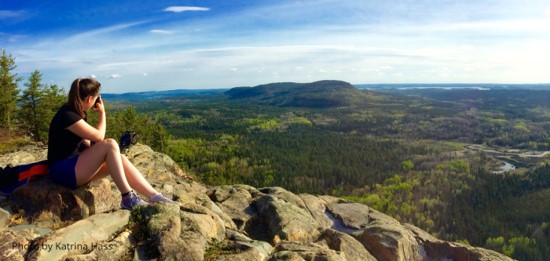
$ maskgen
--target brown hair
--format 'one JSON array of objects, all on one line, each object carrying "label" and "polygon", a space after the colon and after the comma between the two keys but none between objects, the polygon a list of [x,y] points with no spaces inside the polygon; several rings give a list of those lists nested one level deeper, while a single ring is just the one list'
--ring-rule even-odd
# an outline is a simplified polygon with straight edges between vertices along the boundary
[{"label": "brown hair", "polygon": [[81,101],[85,99],[86,97],[91,96],[95,96],[99,94],[101,84],[93,78],[78,78],[73,81],[68,96],[68,100],[67,105],[74,111],[80,115],[83,119],[87,120],[87,112],[83,111],[81,107]]}]

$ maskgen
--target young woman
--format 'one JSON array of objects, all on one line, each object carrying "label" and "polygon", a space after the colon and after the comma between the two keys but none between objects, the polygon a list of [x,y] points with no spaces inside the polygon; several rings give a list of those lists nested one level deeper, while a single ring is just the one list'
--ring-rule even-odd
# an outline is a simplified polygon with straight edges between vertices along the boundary
[{"label": "young woman", "polygon": [[[91,181],[110,175],[122,194],[121,207],[125,209],[131,209],[136,206],[148,204],[134,193],[133,189],[147,197],[150,203],[162,202],[177,203],[167,198],[157,191],[146,181],[142,175],[125,156],[120,153],[119,146],[114,139],[104,139],[106,130],[106,117],[103,102],[98,98],[101,84],[93,78],[78,78],[72,83],[67,103],[61,107],[52,120],[49,129],[48,152],[48,159],[50,166],[50,176],[55,182],[74,189]],[[87,112],[92,108],[100,116],[96,127],[87,124]]]}]

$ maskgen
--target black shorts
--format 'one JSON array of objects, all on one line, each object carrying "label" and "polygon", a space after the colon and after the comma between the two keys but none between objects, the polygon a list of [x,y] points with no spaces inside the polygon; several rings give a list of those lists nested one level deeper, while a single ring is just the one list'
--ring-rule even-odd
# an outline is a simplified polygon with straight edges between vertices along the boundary
[{"label": "black shorts", "polygon": [[78,187],[76,183],[76,171],[75,169],[79,154],[75,154],[66,159],[60,160],[50,164],[49,169],[49,175],[53,181],[64,186],[68,187],[72,189],[76,189]]}]

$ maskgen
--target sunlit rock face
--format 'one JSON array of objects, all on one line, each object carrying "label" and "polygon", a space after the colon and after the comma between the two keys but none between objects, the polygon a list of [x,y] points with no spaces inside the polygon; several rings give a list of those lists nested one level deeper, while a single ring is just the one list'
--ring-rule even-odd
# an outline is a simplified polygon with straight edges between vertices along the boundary
[{"label": "sunlit rock face", "polygon": [[[150,259],[171,260],[397,260],[512,260],[505,256],[490,250],[439,240],[413,225],[402,223],[365,205],[351,202],[335,197],[293,193],[279,187],[257,188],[245,185],[206,186],[188,177],[171,158],[164,154],[155,152],[145,145],[137,144],[128,151],[127,156],[153,185],[157,189],[181,204],[154,204],[131,211],[119,209],[120,193],[110,178],[98,180],[74,190],[57,185],[46,176],[21,187],[8,197],[0,196],[0,260],[145,260]],[[18,165],[45,159],[46,148],[37,146],[26,146],[18,151],[0,155],[0,167],[10,164]]]}]

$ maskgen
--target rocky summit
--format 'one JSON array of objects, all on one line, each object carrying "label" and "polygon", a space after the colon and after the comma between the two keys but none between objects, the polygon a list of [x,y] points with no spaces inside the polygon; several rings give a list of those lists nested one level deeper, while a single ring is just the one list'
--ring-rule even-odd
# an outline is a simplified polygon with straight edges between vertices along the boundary
[{"label": "rocky summit", "polygon": [[[279,187],[256,188],[246,185],[209,186],[196,182],[185,174],[171,158],[144,145],[137,144],[128,151],[127,156],[153,185],[156,189],[182,204],[153,204],[130,211],[119,209],[120,193],[110,178],[95,181],[75,190],[67,189],[52,182],[47,176],[33,181],[16,190],[11,196],[0,196],[0,260],[250,260],[429,260],[512,260],[493,251],[438,239],[410,224],[404,224],[367,206],[330,196],[303,194],[295,194]],[[0,166],[24,164],[46,159],[46,147],[26,146],[17,151],[0,155]]]}]

